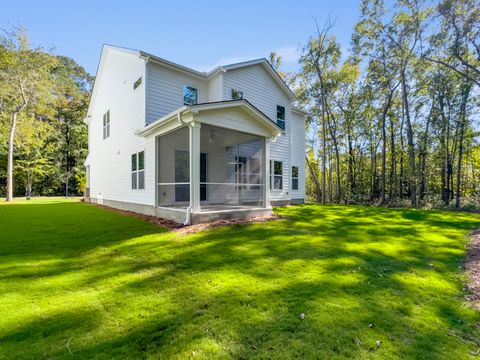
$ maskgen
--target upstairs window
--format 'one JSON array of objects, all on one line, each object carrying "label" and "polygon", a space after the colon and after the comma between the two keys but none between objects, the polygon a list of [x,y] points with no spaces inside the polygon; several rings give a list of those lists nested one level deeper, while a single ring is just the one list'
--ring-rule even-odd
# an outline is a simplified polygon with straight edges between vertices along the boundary
[{"label": "upstairs window", "polygon": [[232,100],[236,100],[243,99],[243,92],[239,90],[231,88],[231,96]]},{"label": "upstairs window", "polygon": [[298,176],[299,178],[298,166],[292,166],[292,190],[298,190],[298,183],[299,181]]},{"label": "upstairs window", "polygon": [[278,126],[284,130],[285,130],[285,107],[278,105],[277,106],[277,122]]},{"label": "upstairs window", "polygon": [[142,77],[138,78],[135,82],[133,86],[133,89],[136,90],[142,83]]},{"label": "upstairs window", "polygon": [[132,189],[145,189],[145,181],[144,158],[144,151],[138,153],[132,154],[132,160],[131,164],[132,168],[131,176],[132,184]]},{"label": "upstairs window", "polygon": [[194,88],[189,86],[184,85],[183,88],[183,101],[184,105],[193,105],[197,104],[197,89]]},{"label": "upstairs window", "polygon": [[108,110],[103,116],[103,138],[104,140],[108,138],[110,135],[110,111]]},{"label": "upstairs window", "polygon": [[282,190],[283,186],[283,172],[282,170],[283,166],[282,162],[272,160],[270,163],[270,188],[274,190]]}]

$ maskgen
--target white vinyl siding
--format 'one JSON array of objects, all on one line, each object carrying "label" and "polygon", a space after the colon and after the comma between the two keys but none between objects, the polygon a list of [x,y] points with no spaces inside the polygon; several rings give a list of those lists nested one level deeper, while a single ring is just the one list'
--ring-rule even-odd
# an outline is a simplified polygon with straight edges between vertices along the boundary
[{"label": "white vinyl siding", "polygon": [[290,191],[290,181],[291,153],[290,149],[291,133],[290,129],[291,125],[291,100],[261,64],[230,70],[223,74],[223,100],[231,100],[231,88],[241,89],[244,98],[268,116],[272,121],[276,122],[277,110],[277,105],[285,107],[285,135],[281,136],[270,144],[270,159],[275,160],[282,161],[283,165],[283,183],[282,190],[272,190],[270,198],[272,201],[279,200],[288,200],[291,198]]},{"label": "white vinyl siding", "polygon": [[187,85],[193,88],[197,89],[197,103],[209,102],[208,96],[209,92],[207,80],[162,66],[151,62],[147,63],[146,102],[146,122],[151,123],[169,113],[184,105],[183,98],[183,86]]},{"label": "white vinyl siding", "polygon": [[221,73],[216,75],[209,79],[208,86],[208,101],[211,102],[215,102],[224,100],[223,97],[223,76]]},{"label": "white vinyl siding", "polygon": [[[92,198],[100,197],[106,200],[111,200],[155,206],[155,190],[154,185],[155,168],[153,156],[145,156],[145,191],[131,190],[131,154],[143,151],[147,154],[153,154],[155,146],[154,139],[146,139],[138,136],[134,133],[145,126],[145,86],[139,86],[134,92],[133,85],[141,76],[145,79],[145,61],[140,59],[137,55],[113,49],[104,49],[100,66],[104,69],[95,84],[96,90],[96,101],[91,106],[91,115],[89,127],[89,151],[88,164],[90,168],[90,193]],[[105,109],[110,109],[111,115],[111,132],[108,141],[102,141],[102,122]]]}]

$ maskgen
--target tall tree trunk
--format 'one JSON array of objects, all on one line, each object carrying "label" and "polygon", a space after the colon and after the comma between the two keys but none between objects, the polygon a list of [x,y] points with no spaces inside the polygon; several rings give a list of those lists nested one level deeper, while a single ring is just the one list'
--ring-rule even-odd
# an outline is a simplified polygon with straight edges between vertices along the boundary
[{"label": "tall tree trunk", "polygon": [[448,194],[447,185],[448,187],[447,174],[448,145],[447,134],[447,118],[445,114],[445,109],[444,98],[441,93],[438,97],[441,117],[442,119],[440,133],[440,141],[441,147],[440,151],[441,157],[441,198],[445,205],[448,205]]},{"label": "tall tree trunk", "polygon": [[461,176],[462,164],[463,148],[464,132],[466,121],[467,102],[469,97],[471,87],[470,83],[463,86],[462,101],[460,111],[460,127],[459,131],[458,154],[456,188],[455,204],[455,208],[459,209],[461,201]]},{"label": "tall tree trunk", "polygon": [[419,198],[421,202],[424,200],[426,184],[425,177],[426,164],[427,150],[428,137],[429,131],[429,126],[431,121],[431,117],[433,116],[434,105],[434,101],[432,99],[432,104],[431,109],[426,121],[425,130],[422,137],[422,143],[420,144],[419,161],[420,187],[419,185]]},{"label": "tall tree trunk", "polygon": [[17,122],[17,118],[18,112],[14,111],[12,115],[11,122],[10,130],[9,131],[8,144],[7,167],[7,177],[6,200],[7,202],[12,201],[13,197],[13,164],[14,144],[15,134]]},{"label": "tall tree trunk", "polygon": [[390,108],[393,95],[395,89],[389,91],[387,97],[385,105],[382,112],[381,124],[382,142],[382,153],[381,176],[381,205],[386,205],[386,161],[387,143],[386,124],[386,120],[388,112]]},{"label": "tall tree trunk", "polygon": [[316,173],[314,170],[312,165],[309,160],[307,156],[305,156],[306,162],[311,176],[316,188],[316,192],[317,202],[321,202],[322,198],[321,191],[321,187]]},{"label": "tall tree trunk", "polygon": [[355,194],[355,190],[356,184],[355,186],[354,167],[354,158],[352,142],[352,138],[350,129],[348,126],[347,130],[347,134],[348,156],[348,168],[349,190],[350,193],[349,196],[350,198]]},{"label": "tall tree trunk", "polygon": [[414,138],[412,125],[410,117],[409,105],[408,96],[408,91],[406,82],[405,67],[401,71],[402,94],[405,111],[405,115],[407,127],[407,139],[409,154],[411,173],[410,189],[411,193],[411,205],[416,208],[417,204],[417,177],[415,157]]},{"label": "tall tree trunk", "polygon": [[400,152],[400,164],[399,185],[399,198],[403,200],[404,190],[404,155],[405,152],[404,145],[403,129],[404,125],[404,107],[402,103],[402,119],[400,129],[400,147],[401,145]]},{"label": "tall tree trunk", "polygon": [[394,126],[392,118],[390,118],[390,132],[391,154],[390,171],[389,182],[389,201],[392,201],[394,194],[394,187],[396,175],[396,156],[395,141]]}]

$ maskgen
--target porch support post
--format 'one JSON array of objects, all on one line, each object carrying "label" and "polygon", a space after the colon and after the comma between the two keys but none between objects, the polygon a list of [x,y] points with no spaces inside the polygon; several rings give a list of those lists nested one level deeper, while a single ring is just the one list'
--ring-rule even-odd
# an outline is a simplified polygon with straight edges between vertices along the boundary
[{"label": "porch support post", "polygon": [[263,208],[271,208],[270,199],[270,138],[264,138],[263,161],[264,161],[263,168],[263,186]]},{"label": "porch support post", "polygon": [[193,121],[189,123],[189,138],[190,170],[190,205],[193,213],[200,212],[200,134],[201,124]]}]

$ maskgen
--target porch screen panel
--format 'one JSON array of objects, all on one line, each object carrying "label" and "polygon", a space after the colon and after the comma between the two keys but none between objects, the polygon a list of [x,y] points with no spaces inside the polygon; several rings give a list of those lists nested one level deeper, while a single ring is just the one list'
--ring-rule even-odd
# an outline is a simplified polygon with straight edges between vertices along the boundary
[{"label": "porch screen panel", "polygon": [[205,159],[201,163],[206,169],[205,173],[200,174],[201,206],[202,210],[218,209],[240,206],[262,206],[264,197],[264,177],[263,170],[265,138],[260,137],[228,129],[207,125],[202,125],[201,132],[201,152]]},{"label": "porch screen panel", "polygon": [[166,207],[188,207],[190,200],[190,175],[189,164],[190,160],[189,145],[189,131],[187,127],[182,128],[158,137],[157,150],[157,173],[158,181],[157,202],[159,206]]}]

